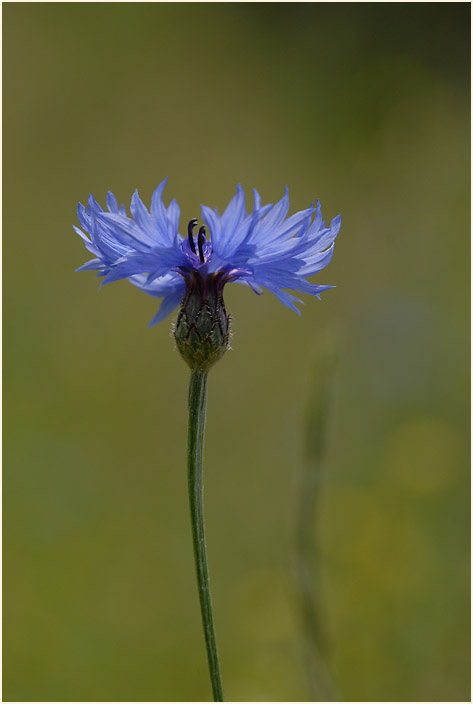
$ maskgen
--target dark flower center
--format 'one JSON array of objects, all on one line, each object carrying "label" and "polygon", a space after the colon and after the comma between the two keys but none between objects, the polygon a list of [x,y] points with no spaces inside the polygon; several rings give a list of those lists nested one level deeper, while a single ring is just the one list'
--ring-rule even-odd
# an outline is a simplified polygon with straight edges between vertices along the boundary
[{"label": "dark flower center", "polygon": [[[199,230],[197,237],[197,244],[199,257],[202,264],[205,263],[204,253],[203,250],[203,246],[206,240],[205,234],[206,230],[205,225],[202,225]],[[194,218],[189,221],[188,226],[188,238],[190,247],[193,253],[197,254],[196,246],[195,244],[193,232],[194,227],[196,226],[198,221],[197,218]]]}]

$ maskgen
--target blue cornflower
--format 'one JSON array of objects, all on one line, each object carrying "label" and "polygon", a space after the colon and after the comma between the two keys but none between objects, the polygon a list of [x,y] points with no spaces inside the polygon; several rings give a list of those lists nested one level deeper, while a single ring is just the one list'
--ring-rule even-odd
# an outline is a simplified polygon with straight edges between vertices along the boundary
[{"label": "blue cornflower", "polygon": [[89,235],[74,227],[94,257],[78,270],[97,270],[104,284],[124,278],[148,294],[162,299],[161,306],[149,325],[159,323],[176,308],[189,290],[198,287],[205,297],[207,288],[212,287],[216,296],[221,296],[225,283],[234,282],[249,285],[256,294],[268,289],[285,305],[299,313],[295,303],[303,302],[289,291],[318,296],[332,286],[311,284],[307,279],[325,267],[333,256],[334,240],[340,230],[341,216],[335,217],[328,228],[323,221],[320,202],[287,218],[289,207],[288,189],[279,203],[262,206],[260,194],[254,189],[253,210],[247,214],[243,189],[239,184],[236,194],[222,215],[216,210],[202,205],[202,218],[207,224],[211,235],[208,240],[205,225],[194,235],[197,219],[189,220],[186,238],[179,234],[180,208],[174,199],[166,209],[162,197],[166,180],[161,183],[153,194],[149,213],[136,191],[131,200],[129,217],[124,206],[119,207],[114,194],[108,192],[106,212],[90,195],[87,208],[79,203],[78,216],[80,227]]}]

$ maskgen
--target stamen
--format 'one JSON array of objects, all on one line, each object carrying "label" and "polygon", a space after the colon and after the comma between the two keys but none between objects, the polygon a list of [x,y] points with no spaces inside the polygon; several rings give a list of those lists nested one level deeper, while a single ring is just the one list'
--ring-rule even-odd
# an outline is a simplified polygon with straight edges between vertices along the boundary
[{"label": "stamen", "polygon": [[196,251],[195,244],[193,236],[193,228],[197,225],[198,219],[194,218],[189,221],[188,226],[188,234],[189,244],[193,253],[195,254],[197,253]]},{"label": "stamen", "polygon": [[205,260],[203,250],[203,245],[206,240],[205,235],[205,233],[206,229],[204,225],[200,227],[198,234],[198,244],[199,256],[201,263],[205,263]]}]

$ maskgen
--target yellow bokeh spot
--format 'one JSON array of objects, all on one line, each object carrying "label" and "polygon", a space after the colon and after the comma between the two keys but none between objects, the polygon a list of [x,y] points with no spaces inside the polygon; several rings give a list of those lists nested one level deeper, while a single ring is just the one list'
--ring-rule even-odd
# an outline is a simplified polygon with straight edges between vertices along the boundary
[{"label": "yellow bokeh spot", "polygon": [[252,637],[267,641],[276,641],[283,640],[292,635],[295,627],[293,617],[291,600],[292,596],[286,575],[282,569],[272,568],[267,568],[250,572],[239,583],[235,592],[235,608],[240,618],[240,623],[251,633]]},{"label": "yellow bokeh spot", "polygon": [[437,419],[418,418],[403,426],[395,432],[387,449],[386,469],[390,478],[410,491],[418,493],[433,493],[442,491],[457,481],[460,470],[462,451],[462,440],[458,431],[450,425]]}]

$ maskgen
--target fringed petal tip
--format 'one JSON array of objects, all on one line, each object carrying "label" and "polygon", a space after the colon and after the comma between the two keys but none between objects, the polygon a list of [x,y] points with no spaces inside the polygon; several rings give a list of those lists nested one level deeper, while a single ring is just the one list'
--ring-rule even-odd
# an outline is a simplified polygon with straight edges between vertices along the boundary
[{"label": "fringed petal tip", "polygon": [[155,315],[148,324],[148,328],[154,327],[157,324],[162,321],[176,309],[180,302],[183,294],[179,293],[173,293],[163,298],[160,307]]},{"label": "fringed petal tip", "polygon": [[103,266],[102,261],[101,263],[100,259],[96,258],[97,259],[90,260],[82,265],[76,269],[75,268],[75,272],[95,270],[100,270]]},{"label": "fringed petal tip", "polygon": [[136,190],[131,198],[130,217],[111,191],[107,193],[105,212],[91,194],[85,206],[79,202],[77,213],[81,229],[73,227],[95,259],[79,267],[76,271],[95,270],[102,279],[101,286],[126,278],[150,295],[163,298],[161,307],[150,323],[151,327],[162,321],[179,303],[185,283],[176,288],[176,276],[181,275],[186,281],[193,272],[204,280],[220,272],[227,275],[225,283],[235,282],[246,283],[259,295],[265,288],[276,295],[282,304],[301,314],[296,304],[301,302],[292,293],[308,293],[320,299],[320,294],[334,286],[315,286],[308,279],[327,266],[333,253],[334,241],[341,228],[341,213],[332,219],[328,228],[322,219],[321,204],[319,198],[307,208],[289,216],[289,190],[286,184],[282,198],[274,204],[263,205],[258,189],[253,189],[253,210],[247,213],[244,189],[240,183],[222,215],[216,209],[202,206],[202,222],[207,228],[195,235],[191,233],[184,239],[179,232],[180,208],[174,198],[166,208],[163,201],[163,192],[167,182],[166,177],[153,192],[149,211]]}]

